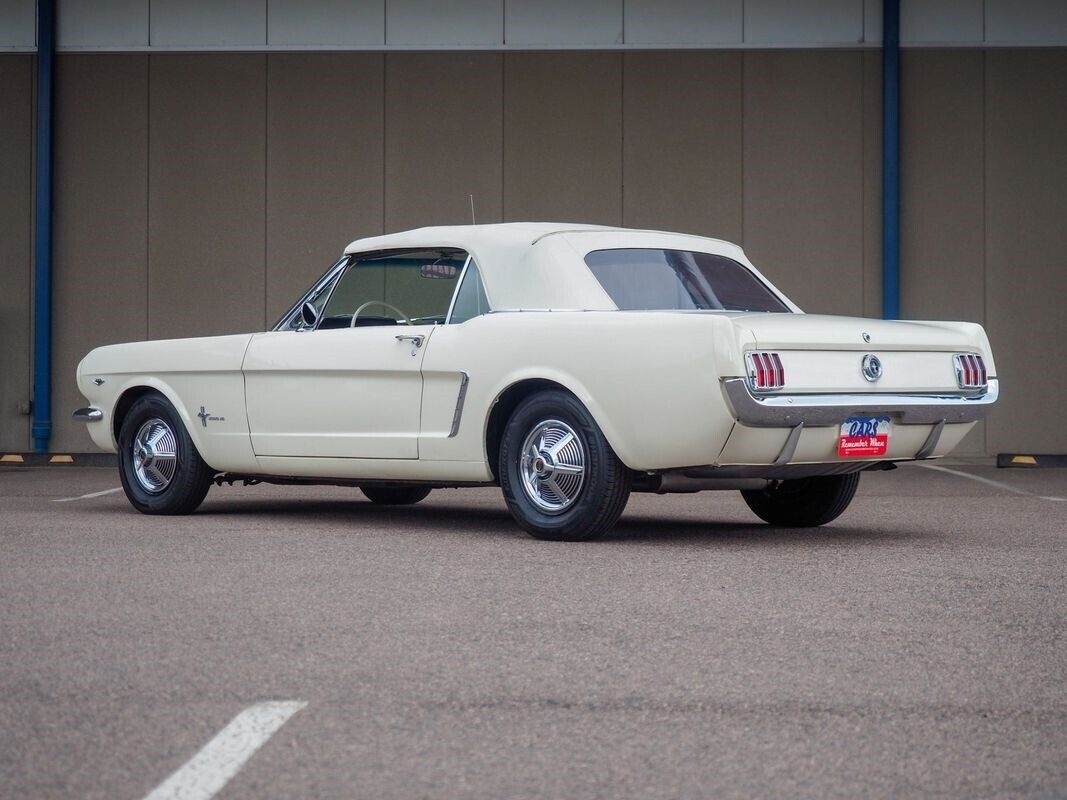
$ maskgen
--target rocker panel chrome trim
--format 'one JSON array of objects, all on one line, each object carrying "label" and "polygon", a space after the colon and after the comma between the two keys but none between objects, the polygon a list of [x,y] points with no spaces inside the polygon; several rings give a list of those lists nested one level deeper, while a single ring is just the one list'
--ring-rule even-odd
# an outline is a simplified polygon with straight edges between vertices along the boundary
[{"label": "rocker panel chrome trim", "polygon": [[849,416],[868,414],[886,414],[899,424],[924,424],[973,422],[985,417],[999,396],[999,380],[990,377],[985,393],[966,395],[908,394],[830,394],[753,396],[743,378],[723,380],[723,391],[734,417],[743,425],[754,427],[795,427],[802,423],[808,427],[840,425]]}]

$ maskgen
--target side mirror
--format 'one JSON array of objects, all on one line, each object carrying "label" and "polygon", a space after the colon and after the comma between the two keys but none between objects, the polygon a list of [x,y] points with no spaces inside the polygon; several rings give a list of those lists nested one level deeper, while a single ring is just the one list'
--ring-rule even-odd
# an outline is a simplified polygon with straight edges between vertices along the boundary
[{"label": "side mirror", "polygon": [[314,327],[318,320],[318,313],[313,305],[309,302],[305,302],[302,306],[300,314],[302,323],[306,327],[310,328]]}]

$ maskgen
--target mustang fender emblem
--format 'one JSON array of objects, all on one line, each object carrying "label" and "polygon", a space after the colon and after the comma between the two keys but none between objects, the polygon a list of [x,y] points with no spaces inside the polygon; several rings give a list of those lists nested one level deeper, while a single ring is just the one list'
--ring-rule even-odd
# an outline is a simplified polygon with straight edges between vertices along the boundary
[{"label": "mustang fender emblem", "polygon": [[202,405],[199,412],[196,416],[200,418],[202,424],[206,429],[208,421],[217,422],[225,421],[225,417],[221,416],[214,416],[205,411],[205,407]]}]

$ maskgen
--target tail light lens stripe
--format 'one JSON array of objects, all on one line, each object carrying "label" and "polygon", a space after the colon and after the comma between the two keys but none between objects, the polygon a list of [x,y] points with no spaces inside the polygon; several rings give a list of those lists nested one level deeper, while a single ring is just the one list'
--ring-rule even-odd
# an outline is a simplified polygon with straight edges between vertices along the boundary
[{"label": "tail light lens stripe", "polygon": [[774,381],[776,385],[780,387],[784,384],[784,370],[782,366],[780,358],[777,353],[772,353],[768,355],[774,369]]},{"label": "tail light lens stripe", "polygon": [[984,388],[988,383],[988,377],[983,357],[977,354],[969,353],[961,353],[954,356],[958,386],[967,389]]},{"label": "tail light lens stripe", "polygon": [[780,389],[785,385],[785,369],[780,357],[777,353],[757,352],[748,353],[746,358],[749,366],[749,381],[752,389],[759,391],[766,391]]}]

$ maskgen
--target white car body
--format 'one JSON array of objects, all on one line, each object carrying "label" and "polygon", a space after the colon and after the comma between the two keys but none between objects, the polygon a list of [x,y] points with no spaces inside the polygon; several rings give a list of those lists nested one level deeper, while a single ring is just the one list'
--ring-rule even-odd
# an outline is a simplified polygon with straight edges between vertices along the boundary
[{"label": "white car body", "polygon": [[[827,474],[869,467],[874,463],[948,455],[997,398],[998,382],[988,339],[980,325],[964,322],[906,322],[805,314],[772,286],[734,244],[698,236],[582,225],[516,224],[434,227],[354,241],[346,254],[443,247],[466,251],[478,265],[491,311],[461,323],[303,331],[288,330],[106,346],[89,352],[77,369],[78,386],[91,405],[79,412],[99,448],[116,452],[119,418],[130,394],[153,388],[171,401],[204,461],[219,473],[243,477],[270,476],[341,481],[418,481],[441,486],[496,482],[492,413],[509,391],[533,381],[565,388],[587,408],[622,463],[661,491],[713,487],[717,481]],[[786,305],[787,313],[711,311],[620,311],[583,259],[594,250],[657,248],[722,255],[746,267]],[[838,455],[841,422],[855,414],[886,415],[892,422],[887,452],[867,462]],[[785,387],[773,393],[752,392],[747,352],[774,351],[785,368]],[[959,386],[956,354],[981,355],[988,378],[978,389]],[[882,361],[878,380],[865,379],[860,364],[868,353]]]}]

